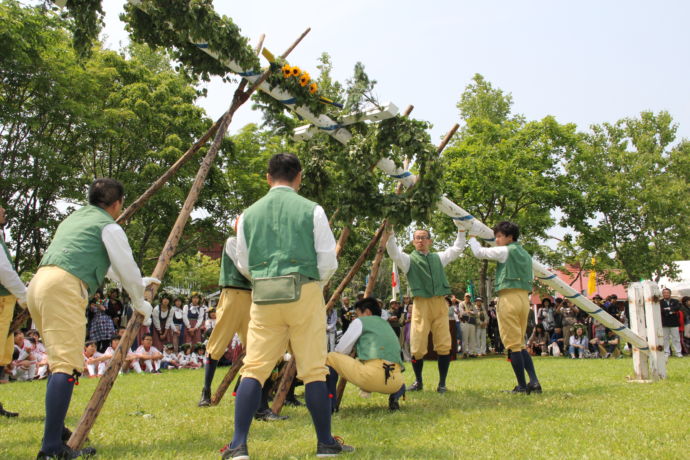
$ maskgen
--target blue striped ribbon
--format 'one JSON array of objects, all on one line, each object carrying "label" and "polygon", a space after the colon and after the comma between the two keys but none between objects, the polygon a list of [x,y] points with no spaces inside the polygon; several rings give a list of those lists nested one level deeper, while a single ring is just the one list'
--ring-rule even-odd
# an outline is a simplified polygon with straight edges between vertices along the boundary
[{"label": "blue striped ribbon", "polygon": [[543,280],[547,280],[551,279],[556,278],[556,275],[554,274],[549,275],[551,276],[543,277],[538,277],[538,278]]},{"label": "blue striped ribbon", "polygon": [[389,176],[397,179],[400,179],[411,176],[412,174],[411,172],[407,171],[399,175],[396,175],[392,174]]},{"label": "blue striped ribbon", "polygon": [[209,47],[210,46],[206,43],[195,43],[194,45],[199,48],[205,49]]},{"label": "blue striped ribbon", "polygon": [[320,127],[319,128],[319,129],[327,131],[333,131],[338,129],[342,127],[341,125],[337,124],[328,126]]},{"label": "blue striped ribbon", "polygon": [[244,77],[258,76],[261,75],[261,72],[249,71],[245,71],[247,72],[242,72],[238,74],[239,76]]},{"label": "blue striped ribbon", "polygon": [[292,98],[284,100],[279,100],[279,102],[287,105],[291,104],[295,104],[296,102],[296,98]]},{"label": "blue striped ribbon", "polygon": [[468,215],[465,216],[453,217],[454,220],[459,220],[461,221],[473,219],[473,216],[468,214]]},{"label": "blue striped ribbon", "polygon": [[568,295],[564,296],[569,299],[573,299],[577,297],[579,297],[582,295],[578,293],[576,293],[576,294],[572,296],[566,296]]},{"label": "blue striped ribbon", "polygon": [[492,242],[490,241],[495,241],[495,238],[479,238],[482,239],[483,241]]}]

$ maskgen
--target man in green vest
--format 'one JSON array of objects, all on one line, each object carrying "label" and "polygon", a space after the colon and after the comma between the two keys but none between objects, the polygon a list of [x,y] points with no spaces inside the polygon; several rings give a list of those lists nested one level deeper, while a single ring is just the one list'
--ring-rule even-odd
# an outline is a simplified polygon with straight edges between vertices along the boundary
[{"label": "man in green vest", "polygon": [[[398,399],[406,392],[402,374],[403,366],[399,341],[388,321],[381,318],[381,310],[376,299],[370,296],[357,302],[354,307],[357,317],[350,325],[347,331],[341,338],[334,352],[328,353],[326,363],[329,367],[330,374],[327,382],[330,394],[335,395],[339,375],[365,391],[389,394],[389,409],[393,411],[399,409]],[[357,359],[351,357],[350,352],[356,347]],[[333,401],[335,407],[335,397]]]},{"label": "man in green vest", "polygon": [[[4,367],[12,361],[14,346],[10,329],[16,301],[22,308],[26,308],[26,287],[19,277],[14,267],[12,258],[4,240],[4,227],[7,221],[5,208],[0,205],[0,230],[2,230],[0,237],[0,379],[4,372]],[[6,411],[0,401],[0,416],[11,417],[17,417],[18,413]]]},{"label": "man in green vest", "polygon": [[89,204],[72,213],[59,225],[51,243],[44,254],[38,269],[29,286],[27,298],[29,311],[44,341],[51,375],[47,385],[45,403],[46,411],[42,446],[37,458],[73,458],[95,454],[95,449],[91,447],[76,451],[64,444],[62,437],[64,422],[75,383],[83,371],[84,361],[82,353],[86,331],[86,307],[89,299],[103,283],[106,276],[119,281],[130,296],[133,308],[147,319],[151,313],[151,305],[144,298],[145,284],[160,281],[149,278],[143,279],[135,262],[125,233],[114,219],[120,215],[124,201],[124,188],[117,180],[102,178],[94,181],[89,188],[88,197]]},{"label": "man in green vest", "polygon": [[246,345],[247,328],[250,319],[249,315],[251,303],[251,283],[237,269],[233,260],[236,256],[236,237],[230,237],[226,242],[221,258],[221,265],[219,283],[222,289],[216,310],[216,324],[212,332],[207,345],[207,356],[205,368],[205,378],[199,407],[209,406],[211,402],[211,385],[219,359],[223,356],[235,333],[239,335],[240,341]]},{"label": "man in green vest", "polygon": [[247,439],[252,419],[261,398],[261,387],[287,348],[289,342],[296,361],[297,375],[305,384],[305,397],[317,434],[317,457],[338,455],[355,449],[336,440],[331,433],[331,407],[326,384],[326,334],[325,307],[321,283],[327,282],[337,268],[334,238],[324,211],[321,207],[297,194],[302,178],[302,169],[298,158],[291,154],[276,154],[269,160],[267,180],[271,188],[267,194],[244,212],[237,222],[237,267],[247,278],[252,280],[253,294],[247,338],[247,349],[235,403],[234,435],[232,441],[223,449],[223,458],[248,459]]},{"label": "man in green vest", "polygon": [[388,254],[402,272],[406,274],[414,297],[414,303],[410,333],[410,346],[412,357],[412,364],[416,379],[409,391],[419,391],[423,389],[422,371],[423,367],[423,357],[427,352],[429,331],[432,335],[434,349],[438,355],[439,382],[437,392],[446,393],[446,378],[450,362],[451,338],[448,317],[448,305],[444,297],[452,293],[443,268],[461,255],[465,242],[464,232],[459,232],[454,245],[439,253],[430,252],[432,242],[429,230],[422,229],[414,231],[412,243],[416,249],[410,254],[401,253],[394,236],[389,239],[386,246]]},{"label": "man in green vest", "polygon": [[[509,356],[518,384],[511,392],[520,394],[541,393],[542,389],[538,380],[532,359],[526,348],[525,335],[530,309],[529,296],[532,290],[533,276],[531,255],[517,242],[519,235],[519,227],[512,222],[502,221],[493,228],[497,247],[485,248],[473,237],[468,241],[475,258],[494,260],[498,262],[496,273],[495,290],[498,294],[497,315],[500,336],[505,348],[509,350]],[[529,384],[525,380],[525,370],[529,376]]]}]

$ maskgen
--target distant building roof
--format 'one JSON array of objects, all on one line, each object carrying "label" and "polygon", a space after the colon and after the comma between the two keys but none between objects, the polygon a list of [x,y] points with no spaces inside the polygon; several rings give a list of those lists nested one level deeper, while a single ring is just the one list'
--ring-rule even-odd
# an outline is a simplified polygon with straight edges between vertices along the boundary
[{"label": "distant building roof", "polygon": [[[586,270],[582,271],[577,266],[566,266],[569,273],[559,270],[552,270],[559,278],[578,292],[590,299],[597,294],[604,298],[615,293],[619,300],[627,300],[627,290],[625,286],[621,284],[611,284],[600,279],[597,280],[597,288],[595,292],[590,295],[587,291],[588,280],[590,271]],[[534,293],[531,298],[532,304],[540,304],[543,297],[538,294]],[[562,297],[562,296],[556,293],[556,297]]]}]

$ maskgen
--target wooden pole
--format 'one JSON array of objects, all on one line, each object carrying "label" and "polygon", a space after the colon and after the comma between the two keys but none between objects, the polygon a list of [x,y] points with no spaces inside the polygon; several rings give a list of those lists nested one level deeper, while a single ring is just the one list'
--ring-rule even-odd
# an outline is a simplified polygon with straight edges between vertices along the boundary
[{"label": "wooden pole", "polygon": [[246,353],[242,352],[238,358],[233,363],[228,372],[223,379],[212,397],[211,401],[211,405],[214,406],[218,405],[243,364],[243,359]]},{"label": "wooden pole", "polygon": [[281,379],[273,401],[271,409],[274,414],[279,414],[283,407],[288,393],[292,385],[292,383],[296,375],[296,364],[294,356],[292,356],[286,365]]},{"label": "wooden pole", "polygon": [[[215,134],[214,140],[201,165],[180,213],[164,246],[152,276],[158,279],[163,279],[187,222],[218,152],[223,139],[234,114],[259,86],[270,74],[269,68],[246,92],[247,80],[243,80],[239,85],[234,94],[231,106],[223,116]],[[99,414],[116,379],[127,352],[131,346],[144,318],[142,314],[135,312],[128,324],[125,332],[104,374],[100,380],[78,424],[68,442],[69,446],[74,449],[79,449],[82,445]],[[159,285],[149,285],[146,289],[146,296],[150,301],[155,295]],[[306,30],[281,57],[285,57],[302,39],[310,29]]]},{"label": "wooden pole", "polygon": [[21,329],[22,325],[30,318],[30,314],[27,308],[21,310],[21,312],[17,314],[16,318],[14,320],[11,324],[8,335],[13,335],[17,330]]},{"label": "wooden pole", "polygon": [[[339,259],[345,244],[351,232],[350,227],[351,223],[344,226],[336,244],[336,258]],[[329,280],[323,288],[323,293],[325,299],[328,294],[330,288],[330,284],[331,280]]]}]

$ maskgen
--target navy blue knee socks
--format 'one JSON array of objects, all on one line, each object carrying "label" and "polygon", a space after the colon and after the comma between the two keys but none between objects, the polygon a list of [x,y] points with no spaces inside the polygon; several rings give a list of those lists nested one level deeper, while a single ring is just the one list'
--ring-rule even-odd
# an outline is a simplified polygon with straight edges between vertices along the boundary
[{"label": "navy blue knee socks", "polygon": [[422,383],[423,358],[417,359],[413,358],[412,360],[412,364],[415,375],[416,380],[418,383]]},{"label": "navy blue knee socks", "polygon": [[333,367],[328,366],[329,372],[326,383],[329,395],[328,395],[331,402],[331,412],[335,411],[337,401],[336,400],[337,386],[337,382],[339,377],[337,373]]},{"label": "navy blue knee socks", "polygon": [[450,361],[450,355],[439,355],[437,365],[438,363],[439,377],[439,386],[446,387],[446,379],[448,372]]},{"label": "navy blue knee socks", "polygon": [[212,383],[218,362],[218,360],[214,360],[209,357],[206,361],[205,372],[204,385],[204,389],[210,391]]},{"label": "navy blue knee socks", "polygon": [[511,351],[509,356],[513,370],[515,374],[518,384],[522,388],[526,388],[525,373],[525,366],[522,353],[520,352],[513,352]]},{"label": "navy blue knee socks", "polygon": [[237,395],[235,401],[235,414],[233,439],[230,446],[231,448],[235,448],[243,444],[246,444],[250,426],[254,415],[261,401],[262,386],[258,380],[251,378],[243,378],[237,390]]},{"label": "navy blue knee socks", "polygon": [[55,373],[50,376],[47,386],[45,402],[46,414],[44,425],[44,436],[41,451],[47,454],[51,454],[59,452],[62,448],[63,443],[62,438],[65,417],[70,403],[75,382],[75,378],[70,375],[62,373]]},{"label": "navy blue knee socks", "polygon": [[331,435],[331,401],[328,396],[329,392],[326,383],[321,381],[316,381],[305,384],[305,398],[307,407],[311,415],[316,431],[318,441],[325,444],[332,444],[336,442]]},{"label": "navy blue knee socks", "polygon": [[523,358],[524,368],[528,375],[530,380],[530,384],[535,384],[539,383],[538,380],[532,359],[527,350],[523,349],[521,352],[522,358]]}]

